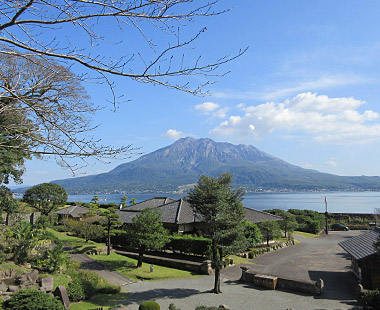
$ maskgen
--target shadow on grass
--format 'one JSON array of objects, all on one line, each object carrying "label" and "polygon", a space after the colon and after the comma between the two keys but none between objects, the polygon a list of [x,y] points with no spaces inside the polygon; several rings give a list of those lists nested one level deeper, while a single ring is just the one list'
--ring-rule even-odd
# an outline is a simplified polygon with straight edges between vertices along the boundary
[{"label": "shadow on grass", "polygon": [[123,269],[127,271],[135,270],[136,269],[136,265],[135,263],[122,260],[115,260],[111,258],[109,259],[105,258],[97,261],[101,264],[112,270],[118,270]]},{"label": "shadow on grass", "polygon": [[127,300],[130,294],[128,293],[120,293],[116,294],[101,294],[94,297],[90,300],[90,301],[95,303],[101,306],[111,306],[120,304]]}]

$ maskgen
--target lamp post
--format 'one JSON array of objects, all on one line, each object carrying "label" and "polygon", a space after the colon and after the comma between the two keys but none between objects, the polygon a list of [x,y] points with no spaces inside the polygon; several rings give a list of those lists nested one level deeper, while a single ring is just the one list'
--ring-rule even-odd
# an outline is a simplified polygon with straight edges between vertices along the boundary
[{"label": "lamp post", "polygon": [[325,214],[325,231],[327,235],[328,233],[328,214],[327,203],[327,199],[325,196],[324,200],[326,209]]}]

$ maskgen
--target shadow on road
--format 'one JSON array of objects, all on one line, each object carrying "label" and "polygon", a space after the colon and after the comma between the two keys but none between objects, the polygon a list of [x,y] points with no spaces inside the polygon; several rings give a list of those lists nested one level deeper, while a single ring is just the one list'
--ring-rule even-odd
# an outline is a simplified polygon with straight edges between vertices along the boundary
[{"label": "shadow on road", "polygon": [[167,299],[179,299],[202,293],[201,291],[193,289],[188,289],[175,288],[171,289],[155,289],[144,291],[132,293],[129,294],[128,299],[125,304],[127,305],[135,303],[139,304],[144,301],[148,300]]}]

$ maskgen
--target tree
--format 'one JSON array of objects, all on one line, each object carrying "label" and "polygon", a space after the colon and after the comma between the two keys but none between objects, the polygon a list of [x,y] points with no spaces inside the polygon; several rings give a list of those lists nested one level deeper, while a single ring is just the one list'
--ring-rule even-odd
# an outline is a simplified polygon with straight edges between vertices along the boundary
[{"label": "tree", "polygon": [[295,215],[291,213],[284,210],[278,209],[272,209],[274,210],[269,210],[269,213],[274,214],[281,217],[282,219],[283,220],[279,221],[279,225],[280,229],[284,232],[284,237],[289,237],[289,234],[292,234],[298,225]]},{"label": "tree", "polygon": [[281,236],[281,232],[279,226],[277,222],[272,220],[266,220],[260,223],[259,222],[259,227],[261,230],[264,240],[266,240],[268,247],[269,245],[269,241],[274,239],[276,238],[280,238]]},{"label": "tree", "polygon": [[[59,163],[74,170],[78,167],[68,162],[69,158],[101,158],[130,157],[132,150],[130,145],[117,148],[103,144],[92,135],[97,125],[92,125],[90,115],[99,109],[88,103],[88,99],[81,82],[103,83],[109,86],[114,108],[119,98],[115,92],[114,78],[121,77],[136,82],[161,86],[193,94],[204,93],[204,88],[224,73],[218,72],[219,66],[245,53],[241,50],[232,56],[223,56],[210,62],[205,62],[192,51],[196,41],[207,29],[203,28],[189,36],[186,26],[203,17],[218,15],[226,11],[216,9],[218,0],[197,4],[191,0],[134,1],[130,0],[106,0],[92,1],[76,0],[54,1],[21,0],[17,1],[0,1],[0,12],[2,19],[0,26],[0,113],[17,111],[25,121],[20,127],[17,121],[10,124],[16,133],[7,135],[7,141],[0,141],[2,148],[13,151],[9,154],[10,165],[7,169],[19,180],[23,169],[23,161],[33,155],[54,155]],[[99,54],[93,54],[93,50],[104,51]],[[84,74],[74,74],[69,68]],[[83,35],[78,39],[78,32]]]},{"label": "tree", "polygon": [[103,209],[101,213],[98,215],[105,217],[106,221],[105,222],[106,232],[105,230],[106,235],[107,245],[107,255],[110,255],[111,251],[111,235],[113,234],[113,230],[123,224],[118,220],[120,215],[116,214],[116,209],[114,208],[109,208],[107,209]]},{"label": "tree", "polygon": [[244,233],[246,240],[247,238],[248,246],[250,247],[254,247],[262,241],[262,235],[260,230],[256,224],[245,221],[244,222]]},{"label": "tree", "polygon": [[57,184],[51,183],[43,183],[27,189],[22,199],[44,215],[47,216],[55,209],[60,206],[64,205],[67,201],[68,195],[65,189],[61,186]]},{"label": "tree", "polygon": [[223,258],[227,255],[245,249],[247,245],[244,235],[243,221],[245,214],[242,203],[243,190],[232,190],[231,185],[232,175],[228,174],[223,174],[216,178],[205,176],[200,176],[198,184],[194,186],[194,188],[189,191],[188,200],[192,208],[197,215],[201,217],[204,224],[201,230],[204,236],[211,239],[212,262],[215,269],[215,280],[213,293],[221,293],[220,286],[220,272],[223,266]]},{"label": "tree", "polygon": [[139,255],[137,264],[137,268],[142,267],[143,256],[146,250],[153,250],[161,248],[169,241],[169,235],[168,231],[164,228],[161,222],[161,213],[158,212],[149,208],[145,208],[141,213],[133,217],[132,224],[128,225],[126,229],[127,231],[134,238],[131,238],[131,246],[138,248]]},{"label": "tree", "polygon": [[11,190],[8,188],[4,186],[0,186],[0,215],[5,212],[6,214],[6,225],[10,224],[9,223],[9,218],[10,214],[12,214],[16,212],[17,208],[17,203],[15,199],[13,198],[13,194]]}]

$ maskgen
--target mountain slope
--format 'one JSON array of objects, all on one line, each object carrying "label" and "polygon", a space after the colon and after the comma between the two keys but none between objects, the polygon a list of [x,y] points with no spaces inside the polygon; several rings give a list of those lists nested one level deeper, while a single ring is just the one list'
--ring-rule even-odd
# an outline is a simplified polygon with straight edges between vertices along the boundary
[{"label": "mountain slope", "polygon": [[217,143],[210,139],[203,139],[183,138],[168,146],[143,156],[136,160],[118,166],[110,172],[96,175],[53,181],[65,187],[69,193],[90,193],[99,192],[108,193],[125,191],[129,192],[148,191],[152,192],[169,191],[176,191],[181,186],[197,183],[199,175],[217,176],[221,173],[229,172],[234,175],[232,184],[250,190],[256,190],[260,189],[271,190],[320,190],[324,189],[335,190],[380,190],[380,177],[345,177],[328,174],[295,166],[263,152],[250,145],[233,145],[229,143]]}]

